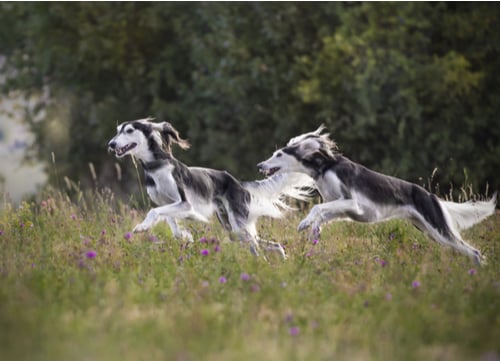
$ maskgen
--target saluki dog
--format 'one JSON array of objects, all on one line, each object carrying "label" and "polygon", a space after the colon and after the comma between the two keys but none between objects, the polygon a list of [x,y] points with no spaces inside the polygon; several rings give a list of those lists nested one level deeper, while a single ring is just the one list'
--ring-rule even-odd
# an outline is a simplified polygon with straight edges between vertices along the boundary
[{"label": "saluki dog", "polygon": [[147,193],[157,206],[149,211],[143,222],[135,226],[134,232],[147,231],[160,220],[165,220],[170,227],[174,237],[194,241],[189,231],[177,223],[178,219],[193,219],[207,223],[214,211],[224,229],[237,235],[241,241],[248,241],[253,253],[258,254],[259,244],[268,249],[278,251],[286,259],[283,247],[279,243],[264,240],[258,237],[256,227],[257,217],[266,216],[277,218],[283,215],[281,211],[291,209],[286,202],[286,198],[290,197],[301,200],[307,198],[310,191],[301,186],[314,183],[301,173],[277,175],[260,181],[240,182],[226,171],[197,167],[188,167],[173,156],[171,148],[174,143],[184,150],[190,146],[187,140],[181,138],[178,131],[168,122],[153,122],[153,117],[121,123],[117,128],[117,133],[108,143],[109,150],[118,158],[130,155],[139,160],[144,170]]},{"label": "saluki dog", "polygon": [[336,144],[325,131],[325,126],[320,126],[317,130],[292,138],[285,147],[275,151],[271,158],[258,164],[259,169],[266,175],[284,174],[288,172],[300,172],[308,175],[315,180],[315,185],[324,203],[313,206],[308,216],[299,223],[298,230],[304,230],[311,226],[311,232],[319,232],[322,224],[332,220],[345,219],[363,222],[377,222],[395,218],[408,219],[420,230],[433,240],[443,245],[449,246],[473,259],[479,264],[484,260],[481,253],[461,238],[459,231],[478,223],[495,212],[497,193],[488,201],[458,203],[442,200],[422,187],[397,178],[378,173],[352,161],[339,153]]}]

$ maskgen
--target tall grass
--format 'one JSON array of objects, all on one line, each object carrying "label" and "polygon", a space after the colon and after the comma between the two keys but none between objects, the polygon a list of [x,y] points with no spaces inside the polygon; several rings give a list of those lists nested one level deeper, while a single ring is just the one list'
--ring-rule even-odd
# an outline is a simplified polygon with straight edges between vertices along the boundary
[{"label": "tall grass", "polygon": [[188,245],[173,239],[168,228],[160,223],[148,234],[130,234],[131,230],[144,214],[116,200],[110,192],[95,192],[70,199],[62,192],[50,191],[39,200],[16,207],[6,204],[0,214],[0,360],[232,360],[500,360],[500,217],[499,213],[463,234],[488,257],[488,265],[478,268],[466,257],[432,243],[406,222],[394,221],[377,225],[337,223],[326,226],[317,243],[294,231],[304,212],[293,213],[283,220],[261,220],[260,235],[285,244],[289,259],[283,262],[278,255],[267,254],[268,261],[252,256],[247,247],[230,241],[218,224],[187,223],[198,241]]}]

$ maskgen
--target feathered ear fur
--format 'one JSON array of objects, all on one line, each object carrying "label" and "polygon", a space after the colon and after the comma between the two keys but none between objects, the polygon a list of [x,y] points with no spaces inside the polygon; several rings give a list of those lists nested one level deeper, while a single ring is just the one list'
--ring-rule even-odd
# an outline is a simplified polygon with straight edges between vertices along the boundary
[{"label": "feathered ear fur", "polygon": [[318,129],[312,132],[306,133],[291,139],[288,144],[288,146],[298,146],[302,159],[306,160],[312,163],[324,161],[330,159],[334,159],[338,156],[337,150],[337,146],[335,142],[331,140],[328,133],[323,133],[326,129],[324,125],[321,125]]},{"label": "feathered ear fur", "polygon": [[191,146],[187,140],[181,138],[178,131],[168,122],[162,122],[160,123],[153,123],[153,130],[159,131],[165,143],[165,146],[168,152],[171,152],[171,144],[174,143],[178,144],[181,149],[187,149]]}]

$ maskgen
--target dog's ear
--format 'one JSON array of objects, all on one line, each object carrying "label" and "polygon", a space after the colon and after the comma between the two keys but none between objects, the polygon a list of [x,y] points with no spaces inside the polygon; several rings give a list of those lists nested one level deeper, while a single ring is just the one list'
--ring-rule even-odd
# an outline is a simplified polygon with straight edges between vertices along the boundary
[{"label": "dog's ear", "polygon": [[171,151],[171,144],[174,143],[178,144],[181,149],[187,149],[191,146],[187,140],[181,138],[178,131],[168,122],[163,122],[161,123],[155,123],[154,129],[159,131],[164,141],[168,151]]},{"label": "dog's ear", "polygon": [[[303,160],[316,166],[320,166],[322,164],[327,160],[335,158],[334,148],[325,147],[323,143],[319,142],[316,140],[307,140],[300,145],[300,151]],[[331,143],[332,147],[334,147],[334,143]]]}]

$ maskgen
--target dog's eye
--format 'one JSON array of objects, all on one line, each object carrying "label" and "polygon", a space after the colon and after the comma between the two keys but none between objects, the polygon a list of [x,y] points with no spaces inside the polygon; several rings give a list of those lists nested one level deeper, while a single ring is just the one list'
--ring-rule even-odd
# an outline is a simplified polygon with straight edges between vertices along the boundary
[{"label": "dog's eye", "polygon": [[277,158],[278,156],[278,158],[282,156],[282,153],[278,153],[276,156]]},{"label": "dog's eye", "polygon": [[126,130],[126,133],[131,134],[134,130],[131,128],[130,128]]}]

